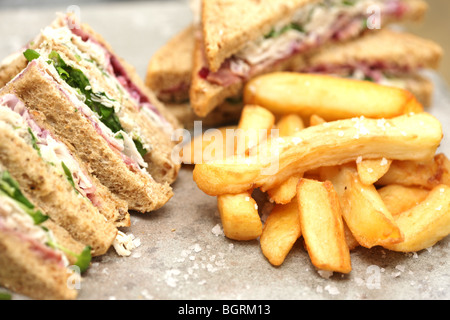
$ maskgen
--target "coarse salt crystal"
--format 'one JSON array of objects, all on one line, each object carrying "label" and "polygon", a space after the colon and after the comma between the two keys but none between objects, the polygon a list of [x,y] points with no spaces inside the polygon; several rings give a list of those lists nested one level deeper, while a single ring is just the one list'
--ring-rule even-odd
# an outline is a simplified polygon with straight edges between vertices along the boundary
[{"label": "coarse salt crystal", "polygon": [[318,274],[323,278],[328,279],[333,275],[333,271],[321,270],[317,270]]},{"label": "coarse salt crystal", "polygon": [[325,288],[326,291],[328,291],[328,293],[332,295],[336,295],[340,293],[337,287],[329,285],[328,284]]},{"label": "coarse salt crystal", "polygon": [[211,229],[213,230],[211,230],[214,235],[216,236],[223,235],[223,231],[220,225],[218,224],[217,224]]}]

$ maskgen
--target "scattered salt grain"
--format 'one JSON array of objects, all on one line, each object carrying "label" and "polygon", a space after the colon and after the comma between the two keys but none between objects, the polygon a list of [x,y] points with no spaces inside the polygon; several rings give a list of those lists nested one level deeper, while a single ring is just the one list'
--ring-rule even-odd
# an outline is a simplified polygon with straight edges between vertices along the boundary
[{"label": "scattered salt grain", "polygon": [[321,270],[317,270],[318,274],[323,278],[328,279],[333,275],[333,271]]},{"label": "scattered salt grain", "polygon": [[224,234],[222,229],[220,225],[218,224],[217,224],[211,229],[213,230],[211,230],[213,234],[217,237],[217,236],[222,235]]},{"label": "scattered salt grain", "polygon": [[193,245],[192,248],[194,251],[194,252],[198,252],[197,253],[201,251],[202,250],[199,244],[197,244],[197,243]]},{"label": "scattered salt grain", "polygon": [[405,267],[402,265],[398,265],[394,268],[402,272],[404,272],[405,271]]},{"label": "scattered salt grain", "polygon": [[180,275],[181,271],[177,269],[169,269],[171,270],[167,270],[164,276],[164,279],[167,285],[171,287],[176,287],[178,280],[176,277],[176,276]]},{"label": "scattered salt grain", "polygon": [[388,164],[388,160],[386,158],[382,158],[381,162],[380,163],[381,166],[384,166]]},{"label": "scattered salt grain", "polygon": [[328,293],[332,295],[336,295],[340,293],[337,287],[329,285],[327,285],[326,287],[325,285],[325,290],[329,292]]}]

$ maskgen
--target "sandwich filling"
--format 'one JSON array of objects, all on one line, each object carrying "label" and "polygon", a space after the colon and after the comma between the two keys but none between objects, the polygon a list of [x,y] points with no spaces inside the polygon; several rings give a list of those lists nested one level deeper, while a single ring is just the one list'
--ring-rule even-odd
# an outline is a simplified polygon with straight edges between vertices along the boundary
[{"label": "sandwich filling", "polygon": [[75,36],[74,41],[80,48],[87,48],[86,52],[93,50],[100,53],[101,59],[98,61],[101,61],[105,71],[116,80],[133,101],[136,108],[140,111],[156,125],[160,127],[170,135],[174,129],[172,126],[152,103],[147,95],[133,82],[126,69],[121,62],[119,58],[101,43],[94,36],[84,29],[82,27],[72,16],[67,15],[65,18],[65,23],[68,30]]},{"label": "sandwich filling", "polygon": [[12,179],[8,172],[0,166],[0,230],[5,233],[10,234],[29,244],[32,251],[43,259],[51,261],[63,267],[67,266],[68,262],[66,256],[60,251],[48,245],[48,243],[55,243],[52,233],[40,226],[38,226],[48,218],[42,212],[36,209],[21,192],[16,181]]},{"label": "sandwich filling", "polygon": [[[86,48],[87,44],[79,37],[74,35],[68,28],[53,28],[47,27],[42,32],[38,41],[40,44],[37,54],[50,64],[57,70],[53,74],[56,80],[60,80],[76,91],[77,96],[87,105],[102,124],[103,133],[107,127],[112,133],[113,139],[107,139],[115,145],[140,168],[146,168],[147,164],[143,158],[151,149],[149,142],[144,140],[138,126],[127,115],[123,107],[123,100],[131,98],[114,76],[110,77],[104,66],[105,61],[109,61],[108,57],[98,45],[90,45]],[[102,78],[88,77],[92,70],[100,71]],[[124,130],[124,124],[133,129]]]},{"label": "sandwich filling", "polygon": [[[234,83],[248,79],[262,73],[267,68],[276,65],[297,54],[303,53],[317,48],[323,44],[332,41],[345,41],[360,35],[366,30],[376,28],[378,23],[377,19],[401,18],[408,10],[407,4],[400,0],[326,0],[310,4],[298,10],[293,16],[292,20],[281,22],[272,28],[270,32],[256,40],[249,43],[237,53],[225,61],[217,72],[212,72],[206,67],[202,68],[199,73],[200,77],[212,83],[227,87]],[[375,9],[379,15],[373,16]]]},{"label": "sandwich filling", "polygon": [[334,75],[340,77],[351,78],[351,79],[371,81],[379,84],[397,87],[407,89],[407,79],[414,75],[419,70],[413,70],[407,66],[391,65],[380,61],[375,63],[357,62],[359,63],[341,65],[327,64],[321,64],[296,71],[310,73]]},{"label": "sandwich filling", "polygon": [[23,53],[30,60],[34,60],[30,63],[37,63],[42,71],[42,75],[52,81],[56,81],[58,88],[71,102],[74,106],[74,112],[80,112],[93,126],[99,135],[103,137],[111,148],[120,155],[127,166],[135,172],[139,171],[145,174],[149,173],[145,170],[148,165],[144,160],[143,157],[151,148],[143,142],[138,132],[126,132],[122,127],[121,121],[118,116],[121,114],[121,106],[119,102],[111,98],[108,94],[101,90],[96,82],[89,80],[86,76],[87,71],[79,65],[76,65],[61,52],[57,52],[53,50],[49,51],[48,46],[43,46],[43,50],[36,51],[29,49]]},{"label": "sandwich filling", "polygon": [[84,197],[88,198],[95,206],[100,206],[100,201],[96,195],[96,188],[90,179],[73,156],[65,144],[59,141],[47,130],[38,125],[22,101],[12,94],[6,94],[0,98],[0,120],[10,125],[13,130],[33,147],[46,162],[54,166],[61,174],[65,175],[67,179],[76,191],[78,193]]}]

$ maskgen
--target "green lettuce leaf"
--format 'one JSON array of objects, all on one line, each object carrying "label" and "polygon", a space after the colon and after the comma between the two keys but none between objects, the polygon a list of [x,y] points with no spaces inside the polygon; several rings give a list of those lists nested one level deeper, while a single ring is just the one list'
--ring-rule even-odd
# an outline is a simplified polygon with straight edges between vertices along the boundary
[{"label": "green lettuce leaf", "polygon": [[28,49],[24,51],[23,54],[28,61],[31,62],[31,61],[40,57],[40,54],[34,50],[30,49]]},{"label": "green lettuce leaf", "polygon": [[0,182],[0,193],[11,198],[28,214],[32,217],[35,224],[38,225],[47,220],[48,216],[43,214],[40,210],[35,209],[35,207],[23,194],[20,189],[20,187],[16,180],[12,178],[8,171],[3,171],[1,175]]},{"label": "green lettuce leaf", "polygon": [[[90,109],[98,114],[102,122],[114,133],[116,133],[123,130],[122,126],[118,117],[115,112],[114,108],[106,106],[99,102],[98,99],[107,99],[111,101],[115,101],[109,98],[104,92],[96,93],[92,92],[90,81],[82,71],[67,65],[58,53],[54,51],[52,51],[49,56],[49,62],[53,64],[63,80],[72,87],[85,96],[85,103]],[[148,153],[139,139],[134,140],[137,149],[142,156]]]}]

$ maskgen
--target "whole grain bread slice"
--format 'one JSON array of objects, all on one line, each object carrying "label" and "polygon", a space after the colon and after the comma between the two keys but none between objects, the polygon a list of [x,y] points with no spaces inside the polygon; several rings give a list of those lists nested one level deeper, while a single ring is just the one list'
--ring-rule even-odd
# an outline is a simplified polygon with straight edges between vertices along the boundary
[{"label": "whole grain bread slice", "polygon": [[268,33],[277,22],[284,21],[289,22],[296,10],[308,4],[319,2],[316,0],[287,0],[283,1],[275,0],[202,0],[201,16],[202,20],[201,25],[203,37],[205,56],[208,66],[212,72],[216,72],[226,59],[243,48],[247,42],[254,40],[263,35]]},{"label": "whole grain bread slice", "polygon": [[[121,199],[114,194],[107,188],[101,184],[99,180],[91,174],[87,164],[79,159],[76,153],[70,145],[63,145],[67,150],[82,172],[87,178],[92,185],[87,196],[89,200],[108,221],[114,223],[118,227],[125,227],[130,225],[130,215],[128,212],[128,206],[127,202]],[[29,118],[42,130],[51,130],[42,118],[41,114],[37,112],[29,112],[26,105],[16,97],[17,101],[15,106],[11,107],[15,109],[25,109]],[[9,124],[11,135],[15,130],[16,124],[11,116],[19,115],[7,107],[0,105],[0,120],[4,125],[4,131]],[[36,151],[44,159],[63,172],[63,169],[59,163],[54,163],[55,159],[43,156],[40,150]],[[28,144],[32,143],[20,134],[17,134],[18,137],[24,139]],[[0,92],[0,99],[4,98],[4,93]],[[58,142],[56,138],[57,137],[51,137]],[[25,122],[23,125],[28,126]],[[17,104],[21,105],[17,108]],[[76,174],[72,172],[70,174]]]},{"label": "whole grain bread slice", "polygon": [[420,37],[410,33],[396,31],[385,28],[386,29],[376,30],[367,33],[361,37],[347,42],[330,44],[307,56],[307,68],[313,68],[322,65],[335,66],[344,65],[358,65],[363,63],[367,63],[375,66],[382,63],[406,70],[417,70],[425,68],[430,69],[438,69],[443,55],[443,50],[440,45],[431,40]]},{"label": "whole grain bread slice", "polygon": [[195,26],[191,24],[172,37],[169,41],[156,51],[150,60],[147,68],[145,82],[146,86],[150,88],[162,102],[173,102],[177,103],[186,102],[189,98],[189,88],[191,80],[190,77],[193,63],[192,56],[194,50],[195,44],[194,32]]}]

